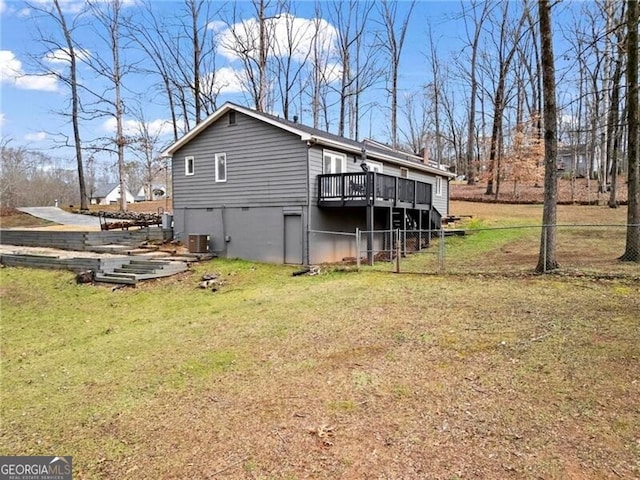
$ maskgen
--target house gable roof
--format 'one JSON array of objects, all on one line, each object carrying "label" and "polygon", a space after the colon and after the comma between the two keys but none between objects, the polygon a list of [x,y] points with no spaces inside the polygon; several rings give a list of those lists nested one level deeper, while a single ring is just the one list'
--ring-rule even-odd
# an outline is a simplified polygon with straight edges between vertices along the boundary
[{"label": "house gable roof", "polygon": [[94,198],[103,198],[109,195],[118,185],[118,183],[106,183],[108,184],[103,184],[98,187],[94,193]]},{"label": "house gable roof", "polygon": [[[105,198],[111,193],[119,187],[119,183],[107,183],[103,184],[96,188],[92,198]],[[125,187],[125,195],[132,195],[128,188]]]},{"label": "house gable roof", "polygon": [[237,111],[255,119],[262,121],[300,137],[299,140],[334,148],[356,154],[365,153],[367,158],[380,160],[450,178],[454,177],[455,175],[437,166],[423,163],[421,157],[411,154],[399,151],[380,143],[367,140],[360,142],[350,139],[266,113],[257,111],[228,102],[208,117],[185,135],[162,152],[162,156],[171,156],[177,151],[199,135],[203,131],[231,110]]}]

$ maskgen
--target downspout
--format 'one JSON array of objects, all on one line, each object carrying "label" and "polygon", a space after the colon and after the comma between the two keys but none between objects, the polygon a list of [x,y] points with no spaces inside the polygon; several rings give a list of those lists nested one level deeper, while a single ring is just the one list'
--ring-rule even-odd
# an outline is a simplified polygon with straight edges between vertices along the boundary
[{"label": "downspout", "polygon": [[311,161],[310,156],[310,152],[313,144],[312,141],[307,141],[307,160],[306,164],[307,186],[306,184],[307,192],[307,202],[306,229],[305,262],[306,266],[310,264],[310,239],[311,231],[311,193],[312,189],[311,184],[310,163]]},{"label": "downspout", "polygon": [[222,236],[223,244],[224,245],[223,250],[224,258],[228,258],[228,244],[226,232],[226,218],[225,212],[227,207],[223,204],[221,207],[222,232]]},{"label": "downspout", "polygon": [[450,206],[450,184],[451,178],[449,177],[447,177],[447,216],[449,216],[451,215]]}]

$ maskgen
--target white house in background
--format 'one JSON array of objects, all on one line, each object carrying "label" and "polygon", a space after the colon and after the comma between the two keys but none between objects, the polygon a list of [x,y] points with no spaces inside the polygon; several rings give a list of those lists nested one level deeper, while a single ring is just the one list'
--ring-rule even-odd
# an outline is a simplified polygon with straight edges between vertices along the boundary
[{"label": "white house in background", "polygon": [[[120,199],[120,187],[119,183],[111,183],[109,184],[105,184],[97,188],[90,200],[91,205],[109,205],[118,203]],[[135,198],[129,190],[125,188],[125,198],[127,203],[135,203]]]},{"label": "white house in background", "polygon": [[148,199],[151,200],[160,200],[166,198],[166,186],[163,184],[151,184],[151,192],[148,192],[149,185],[144,185],[140,188],[135,197],[136,202],[144,201]]}]

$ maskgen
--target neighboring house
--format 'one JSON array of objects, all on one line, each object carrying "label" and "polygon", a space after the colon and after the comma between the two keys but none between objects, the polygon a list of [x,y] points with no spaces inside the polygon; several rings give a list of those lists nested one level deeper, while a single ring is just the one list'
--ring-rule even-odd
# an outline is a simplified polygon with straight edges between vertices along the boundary
[{"label": "neighboring house", "polygon": [[[118,203],[120,198],[120,187],[119,183],[112,183],[108,184],[105,184],[97,188],[90,200],[91,205],[106,205]],[[136,200],[129,190],[125,188],[125,198],[127,203],[132,203]]]},{"label": "neighboring house", "polygon": [[[172,157],[174,236],[186,243],[191,235],[210,235],[210,249],[223,257],[252,259],[276,263],[311,264],[336,261],[356,255],[354,236],[339,235],[326,232],[355,233],[356,228],[366,231],[400,228],[439,228],[441,218],[448,215],[450,173],[431,164],[425,164],[420,157],[396,151],[376,142],[358,142],[227,102],[219,109],[165,151],[163,155]],[[370,233],[366,235],[368,251],[378,250],[389,242],[390,235]]]},{"label": "neighboring house", "polygon": [[166,186],[163,184],[154,184],[150,185],[143,185],[139,190],[135,197],[135,201],[139,202],[149,200],[160,200],[165,198],[166,194]]},{"label": "neighboring house", "polygon": [[587,160],[587,149],[586,144],[582,144],[578,145],[558,145],[557,161],[558,169],[568,173],[575,171],[575,176],[580,178],[587,176],[589,166]]}]

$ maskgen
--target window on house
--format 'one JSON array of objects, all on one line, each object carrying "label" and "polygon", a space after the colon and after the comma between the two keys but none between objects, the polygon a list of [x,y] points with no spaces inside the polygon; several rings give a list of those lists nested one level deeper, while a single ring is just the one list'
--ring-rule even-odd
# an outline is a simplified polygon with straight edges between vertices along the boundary
[{"label": "window on house", "polygon": [[346,155],[328,151],[323,151],[323,174],[333,174],[342,173],[346,172]]},{"label": "window on house", "polygon": [[436,177],[435,190],[436,197],[437,196],[441,196],[443,195],[442,186],[442,177]]},{"label": "window on house", "polygon": [[233,111],[230,111],[228,115],[229,125],[233,125],[236,124],[236,112],[232,110]]},{"label": "window on house", "polygon": [[227,178],[226,163],[226,153],[215,154],[215,182],[226,182]]},{"label": "window on house", "polygon": [[408,169],[404,167],[400,167],[400,177],[403,178],[408,178],[409,169],[408,171]]},{"label": "window on house", "polygon": [[194,157],[192,156],[187,156],[189,157],[185,157],[185,175],[190,176],[190,175],[194,175]]}]

